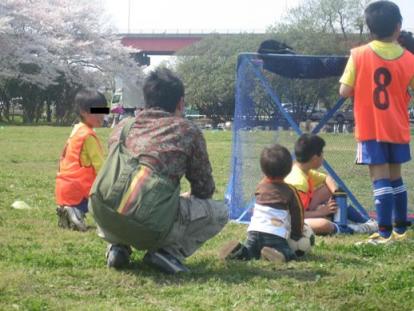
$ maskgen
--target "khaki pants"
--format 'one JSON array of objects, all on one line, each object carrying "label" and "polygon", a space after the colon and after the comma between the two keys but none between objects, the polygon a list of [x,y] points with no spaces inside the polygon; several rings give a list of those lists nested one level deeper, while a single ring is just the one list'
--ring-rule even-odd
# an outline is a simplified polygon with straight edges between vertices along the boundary
[{"label": "khaki pants", "polygon": [[[219,233],[228,221],[228,207],[222,202],[209,199],[199,199],[192,196],[188,198],[181,197],[177,218],[173,225],[169,234],[161,244],[161,248],[173,255],[180,260],[191,255],[207,241]],[[98,235],[107,241],[112,244],[124,244],[113,235],[105,231],[98,227]]]}]

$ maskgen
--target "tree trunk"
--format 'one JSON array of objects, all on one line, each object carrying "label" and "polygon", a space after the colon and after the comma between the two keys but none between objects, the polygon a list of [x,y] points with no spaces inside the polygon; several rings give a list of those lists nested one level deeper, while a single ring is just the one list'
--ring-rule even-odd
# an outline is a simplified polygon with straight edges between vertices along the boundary
[{"label": "tree trunk", "polygon": [[37,124],[42,117],[43,110],[44,104],[44,102],[40,102],[42,103],[35,105],[35,123]]},{"label": "tree trunk", "polygon": [[23,123],[28,123],[32,124],[35,118],[35,109],[34,105],[30,102],[29,103],[25,97],[23,100]]},{"label": "tree trunk", "polygon": [[8,99],[5,103],[5,106],[4,115],[7,121],[10,121],[10,102]]},{"label": "tree trunk", "polygon": [[347,41],[348,37],[347,36],[345,27],[344,23],[345,23],[343,15],[339,10],[338,13],[340,20],[340,25],[343,36],[345,41]]},{"label": "tree trunk", "polygon": [[46,116],[47,120],[45,120],[49,123],[51,122],[52,118],[51,102],[48,100],[46,103]]}]

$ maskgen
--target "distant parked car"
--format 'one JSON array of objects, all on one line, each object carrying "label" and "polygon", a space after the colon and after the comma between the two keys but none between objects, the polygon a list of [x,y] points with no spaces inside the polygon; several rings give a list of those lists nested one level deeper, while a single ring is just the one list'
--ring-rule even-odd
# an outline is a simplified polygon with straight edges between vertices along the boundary
[{"label": "distant parked car", "polygon": [[325,108],[321,108],[317,109],[314,109],[310,114],[308,118],[309,120],[314,121],[319,121],[326,115],[327,111]]},{"label": "distant parked car", "polygon": [[354,115],[353,108],[354,107],[350,106],[349,107],[343,110],[341,110],[337,111],[334,115],[334,118],[337,123],[354,122]]},{"label": "distant parked car", "polygon": [[294,105],[291,103],[281,103],[281,105],[287,112],[292,113],[294,112]]},{"label": "distant parked car", "polygon": [[218,123],[216,129],[219,130],[225,130],[225,123]]},{"label": "distant parked car", "polygon": [[[352,106],[351,106],[346,109],[337,111],[336,111],[332,118],[335,122],[340,123],[350,122],[354,122],[354,115],[353,111]],[[327,109],[325,108],[319,108],[310,113],[309,118],[312,121],[320,121],[327,113]]]}]

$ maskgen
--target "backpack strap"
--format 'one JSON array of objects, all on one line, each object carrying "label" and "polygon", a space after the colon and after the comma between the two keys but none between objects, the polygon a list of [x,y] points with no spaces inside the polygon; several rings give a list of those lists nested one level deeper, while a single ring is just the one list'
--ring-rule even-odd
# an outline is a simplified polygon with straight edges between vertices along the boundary
[{"label": "backpack strap", "polygon": [[120,135],[119,144],[121,144],[125,145],[126,139],[131,129],[135,122],[135,118],[131,118],[133,117],[129,118],[128,119],[123,127],[123,128]]}]

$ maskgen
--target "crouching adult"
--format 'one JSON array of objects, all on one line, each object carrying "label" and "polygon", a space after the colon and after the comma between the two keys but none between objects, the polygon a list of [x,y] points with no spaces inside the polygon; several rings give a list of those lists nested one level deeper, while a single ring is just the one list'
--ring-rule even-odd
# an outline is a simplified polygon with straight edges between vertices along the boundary
[{"label": "crouching adult", "polygon": [[[182,81],[169,70],[162,68],[150,73],[144,83],[145,108],[137,114],[136,118],[123,120],[114,131],[109,139],[110,154],[91,191],[90,206],[98,226],[99,235],[109,243],[106,255],[107,267],[120,268],[128,265],[132,247],[146,251],[143,261],[166,273],[189,272],[188,268],[183,265],[183,260],[195,252],[206,241],[220,232],[228,220],[228,210],[225,204],[211,199],[215,189],[211,166],[206,148],[206,142],[200,129],[191,122],[184,118],[184,87]],[[184,175],[191,185],[191,192],[180,195],[180,180]],[[115,199],[121,193],[122,198]]]}]

